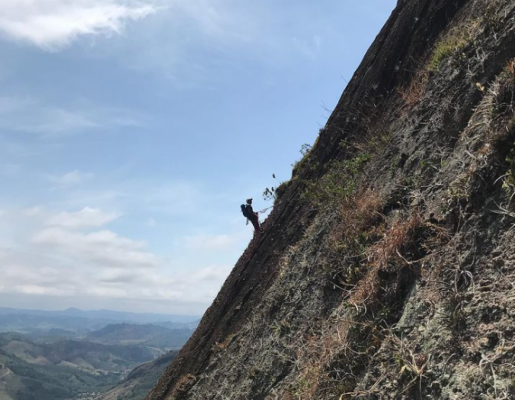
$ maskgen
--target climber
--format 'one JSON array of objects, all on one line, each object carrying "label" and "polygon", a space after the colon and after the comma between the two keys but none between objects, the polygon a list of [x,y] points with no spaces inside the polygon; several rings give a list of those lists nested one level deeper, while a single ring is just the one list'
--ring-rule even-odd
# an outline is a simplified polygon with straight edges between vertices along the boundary
[{"label": "climber", "polygon": [[246,205],[241,204],[241,209],[244,216],[252,223],[257,233],[260,230],[259,219],[258,213],[254,212],[253,208],[252,207],[252,199],[247,199],[246,201]]}]

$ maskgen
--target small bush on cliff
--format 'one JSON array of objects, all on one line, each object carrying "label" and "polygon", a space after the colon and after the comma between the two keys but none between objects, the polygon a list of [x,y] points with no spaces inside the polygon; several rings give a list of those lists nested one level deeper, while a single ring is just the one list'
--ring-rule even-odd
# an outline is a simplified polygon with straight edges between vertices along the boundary
[{"label": "small bush on cliff", "polygon": [[[294,162],[292,165],[293,170],[292,171],[292,176],[295,177],[299,172],[302,167],[308,162],[313,146],[310,145],[306,143],[301,146],[300,152],[301,156],[302,156],[300,160]],[[315,144],[316,145],[318,138]]]}]

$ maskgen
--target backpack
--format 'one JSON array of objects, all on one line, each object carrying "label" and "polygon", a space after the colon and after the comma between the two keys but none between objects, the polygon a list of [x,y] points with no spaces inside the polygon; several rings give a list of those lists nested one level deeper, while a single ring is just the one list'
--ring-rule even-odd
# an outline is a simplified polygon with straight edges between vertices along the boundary
[{"label": "backpack", "polygon": [[248,215],[246,206],[243,203],[241,206],[241,210],[244,217],[248,218],[249,217]]}]

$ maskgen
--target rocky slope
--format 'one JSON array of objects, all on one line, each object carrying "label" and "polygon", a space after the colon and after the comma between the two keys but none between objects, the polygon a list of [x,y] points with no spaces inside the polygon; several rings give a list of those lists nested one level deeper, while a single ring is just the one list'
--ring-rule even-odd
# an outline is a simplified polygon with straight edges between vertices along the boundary
[{"label": "rocky slope", "polygon": [[311,151],[297,164],[291,180],[278,189],[275,207],[262,230],[240,259],[196,331],[146,400],[202,399],[515,399],[515,204],[515,3],[511,0],[401,0],[369,51]]}]

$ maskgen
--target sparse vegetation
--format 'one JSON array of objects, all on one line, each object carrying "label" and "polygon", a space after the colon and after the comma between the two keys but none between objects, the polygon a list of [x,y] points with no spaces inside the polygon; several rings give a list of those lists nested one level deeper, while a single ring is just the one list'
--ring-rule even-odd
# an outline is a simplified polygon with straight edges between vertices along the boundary
[{"label": "sparse vegetation", "polygon": [[407,86],[398,89],[398,92],[401,97],[406,105],[407,109],[403,112],[405,114],[412,109],[419,102],[423,95],[426,89],[427,84],[429,79],[429,74],[427,69],[422,68],[418,70],[418,71]]},{"label": "sparse vegetation", "polygon": [[[312,149],[315,147],[317,142],[314,143],[316,144],[312,146],[306,143],[302,145],[300,150],[299,151],[301,155],[301,159],[297,161],[295,161],[292,165],[292,177],[296,177],[301,168],[303,168],[309,160]],[[313,169],[316,165],[310,165]],[[318,137],[317,140],[318,142]]]},{"label": "sparse vegetation", "polygon": [[358,181],[360,172],[362,172],[364,166],[370,159],[369,153],[362,153],[343,161],[336,161],[331,164],[327,172],[319,179],[315,182],[307,182],[307,188],[304,193],[304,197],[312,201],[313,205],[326,210],[331,209],[338,209],[339,205],[348,201],[356,192],[358,188]]},{"label": "sparse vegetation", "polygon": [[443,35],[441,39],[437,41],[432,53],[428,66],[428,70],[431,72],[438,72],[443,62],[451,56],[461,55],[464,49],[473,42],[481,26],[481,19],[471,19],[454,27],[449,31]]},{"label": "sparse vegetation", "polygon": [[491,90],[491,93],[493,97],[492,112],[492,117],[495,118],[505,117],[509,118],[513,117],[515,104],[515,60],[511,60],[506,66],[503,71],[494,84]]},{"label": "sparse vegetation", "polygon": [[337,223],[333,231],[332,238],[333,249],[337,252],[346,251],[351,254],[362,257],[365,250],[365,245],[378,235],[380,231],[378,227],[383,220],[383,216],[381,212],[384,202],[381,196],[376,191],[369,189],[365,189],[343,198],[338,205],[337,212]]}]

